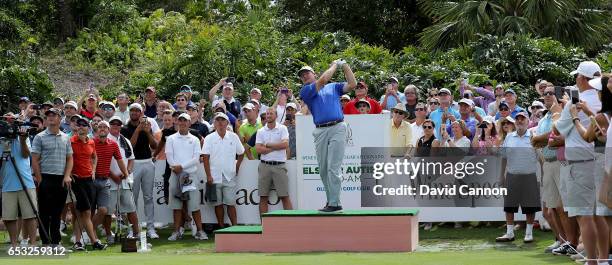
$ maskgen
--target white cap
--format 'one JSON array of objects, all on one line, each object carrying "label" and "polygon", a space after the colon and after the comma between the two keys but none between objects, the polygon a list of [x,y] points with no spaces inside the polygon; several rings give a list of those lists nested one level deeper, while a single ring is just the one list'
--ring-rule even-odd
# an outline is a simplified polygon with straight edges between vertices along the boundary
[{"label": "white cap", "polygon": [[529,119],[529,114],[526,112],[524,111],[522,111],[518,113],[515,115],[515,117],[522,116],[528,119]]},{"label": "white cap", "polygon": [[220,117],[224,119],[229,121],[229,120],[228,116],[224,113],[220,112],[216,112],[218,113],[215,113],[213,120],[214,120]]},{"label": "white cap", "polygon": [[304,71],[309,71],[314,73],[314,71],[312,67],[308,66],[304,66],[300,68],[297,73],[298,77],[300,77],[301,73]]},{"label": "white cap", "polygon": [[537,100],[535,101],[533,101],[531,105],[531,107],[538,106],[544,108],[545,108],[544,104],[541,102]]},{"label": "white cap", "polygon": [[485,116],[483,119],[483,121],[485,121],[491,124],[494,124],[495,122],[495,118],[492,116]]},{"label": "white cap", "polygon": [[109,122],[102,120],[104,121],[100,121],[97,125],[99,127],[100,125],[104,125],[108,128],[110,128],[110,126]]},{"label": "white cap", "polygon": [[252,110],[256,107],[251,103],[247,103],[241,108],[244,109]]},{"label": "white cap", "polygon": [[122,123],[123,125],[123,120],[118,116],[114,116],[109,119],[109,124],[114,121],[118,121]]},{"label": "white cap", "polygon": [[224,90],[226,88],[231,88],[233,91],[234,87],[233,83],[229,82],[228,82],[223,86]]},{"label": "white cap", "polygon": [[439,90],[438,93],[443,93],[443,92],[448,94],[451,95],[452,95],[451,91],[450,90],[446,88],[443,88]]},{"label": "white cap", "polygon": [[570,74],[572,75],[579,74],[589,78],[594,78],[596,73],[600,73],[601,75],[601,70],[600,66],[596,63],[592,61],[585,61],[581,62],[576,70],[571,72]]},{"label": "white cap", "polygon": [[76,109],[78,109],[77,104],[76,102],[75,104],[75,102],[71,100],[71,101],[66,102],[64,105],[64,107],[70,106]]},{"label": "white cap", "polygon": [[189,121],[191,121],[191,119],[190,115],[186,113],[183,113],[179,115],[177,119],[181,119],[181,118],[185,119]]},{"label": "white cap", "polygon": [[216,109],[220,104],[220,108],[221,107],[225,110],[226,108],[225,103],[221,100],[217,100],[213,101],[212,108],[213,110]]},{"label": "white cap", "polygon": [[460,100],[459,103],[459,104],[462,103],[466,104],[470,106],[474,106],[474,102],[470,99],[464,98]]},{"label": "white cap", "polygon": [[350,102],[351,99],[349,95],[345,94],[341,96],[341,100],[344,99],[349,100]]},{"label": "white cap", "polygon": [[515,119],[510,116],[508,116],[506,117],[501,119],[502,124],[503,122],[504,119],[514,124],[515,123]]},{"label": "white cap", "polygon": [[131,110],[135,108],[136,109],[137,109],[142,112],[143,110],[143,108],[141,104],[137,103],[133,103],[129,106],[129,110]]},{"label": "white cap", "polygon": [[292,102],[288,103],[287,102],[286,108],[294,108],[292,109],[297,110],[297,106],[296,103]]},{"label": "white cap", "polygon": [[256,92],[260,94],[262,94],[261,90],[258,88],[253,88],[249,91],[252,93],[252,92]]},{"label": "white cap", "polygon": [[599,91],[603,90],[602,89],[602,84],[600,76],[599,78],[595,78],[588,81],[589,86],[590,86],[595,89]]},{"label": "white cap", "polygon": [[116,109],[115,105],[111,102],[109,101],[105,101],[104,104],[100,104],[103,106],[104,105],[108,105],[112,107],[114,109]]}]

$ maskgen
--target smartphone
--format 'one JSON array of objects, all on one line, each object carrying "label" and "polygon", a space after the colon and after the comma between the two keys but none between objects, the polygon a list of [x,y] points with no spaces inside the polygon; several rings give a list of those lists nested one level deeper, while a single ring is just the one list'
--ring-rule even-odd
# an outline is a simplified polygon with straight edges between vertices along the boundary
[{"label": "smartphone", "polygon": [[556,96],[557,100],[559,100],[563,98],[563,95],[565,91],[564,87],[560,86],[556,86],[554,87],[555,89],[555,98]]},{"label": "smartphone", "polygon": [[569,96],[571,96],[571,87],[565,87],[564,89],[564,93],[568,95]]},{"label": "smartphone", "polygon": [[577,104],[579,101],[579,91],[577,90],[571,90],[571,96],[572,104]]},{"label": "smartphone", "polygon": [[288,88],[284,87],[280,89],[280,92],[283,94],[288,94],[289,92]]}]

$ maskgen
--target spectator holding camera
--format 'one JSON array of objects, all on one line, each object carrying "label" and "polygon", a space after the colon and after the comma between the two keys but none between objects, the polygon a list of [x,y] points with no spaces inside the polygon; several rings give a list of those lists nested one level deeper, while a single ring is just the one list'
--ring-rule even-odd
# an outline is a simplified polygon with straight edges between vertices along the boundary
[{"label": "spectator holding camera", "polygon": [[394,107],[399,103],[406,104],[405,97],[403,93],[399,93],[399,80],[395,77],[390,77],[387,83],[384,87],[385,91],[385,94],[381,96],[380,100],[380,104],[382,108],[386,110],[390,110]]},{"label": "spectator holding camera", "polygon": [[292,90],[289,89],[285,87],[282,87],[278,89],[276,100],[272,106],[272,108],[276,110],[277,116],[277,123],[284,123],[286,116],[286,108],[287,104],[291,101],[292,102],[294,101],[293,94]]},{"label": "spectator holding camera", "polygon": [[[226,111],[230,113],[234,116],[239,119],[241,118],[240,113],[242,108],[241,104],[238,100],[234,98],[234,85],[235,79],[233,78],[227,77],[220,80],[209,92],[209,101],[212,102],[219,100],[225,104]],[[222,88],[222,92],[221,96],[217,96],[216,94],[220,87]],[[235,128],[234,127],[235,131],[239,128]]]},{"label": "spectator holding camera", "polygon": [[[35,185],[32,175],[32,171],[30,167],[30,140],[28,136],[27,128],[21,127],[18,132],[18,137],[14,139],[9,140],[10,155],[13,160],[5,161],[0,171],[2,175],[2,219],[8,229],[11,246],[15,247],[19,245],[18,239],[19,235],[19,230],[18,219],[23,219],[23,224],[24,237],[28,237],[30,245],[35,245],[37,241],[36,231],[37,223],[36,215],[37,205],[37,199]],[[30,204],[28,197],[29,195],[33,205]],[[23,180],[24,187],[19,179]],[[0,155],[3,151],[4,150],[0,150]]]}]

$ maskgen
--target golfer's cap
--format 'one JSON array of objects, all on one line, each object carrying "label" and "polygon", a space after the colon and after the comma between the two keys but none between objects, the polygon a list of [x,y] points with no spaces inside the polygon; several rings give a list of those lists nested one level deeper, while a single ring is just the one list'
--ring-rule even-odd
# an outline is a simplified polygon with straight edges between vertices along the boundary
[{"label": "golfer's cap", "polygon": [[29,122],[33,122],[34,120],[38,120],[42,122],[44,122],[43,118],[37,115],[30,117]]},{"label": "golfer's cap", "polygon": [[136,109],[142,112],[143,110],[143,108],[141,104],[137,103],[133,103],[129,106],[129,110]]},{"label": "golfer's cap", "polygon": [[69,101],[64,104],[64,108],[69,107],[73,107],[74,109],[78,109],[76,102],[72,101]]},{"label": "golfer's cap", "polygon": [[529,119],[529,114],[527,113],[528,112],[522,111],[520,112],[515,115],[515,119],[519,117],[517,116],[522,116],[528,119]]},{"label": "golfer's cap", "polygon": [[229,88],[233,90],[234,88],[234,87],[233,83],[229,82],[228,82],[224,84],[223,89]]},{"label": "golfer's cap", "polygon": [[452,94],[450,90],[446,88],[441,88],[443,89],[440,89],[438,93],[440,94],[441,93],[445,93],[449,95],[453,95]]},{"label": "golfer's cap", "polygon": [[30,102],[29,98],[24,96],[25,97],[20,97],[19,102]]},{"label": "golfer's cap", "polygon": [[593,78],[595,77],[597,73],[601,74],[601,69],[599,65],[596,63],[592,61],[584,61],[579,64],[578,68],[570,73],[572,75],[579,74],[589,78]]},{"label": "golfer's cap", "polygon": [[398,84],[399,84],[399,81],[397,77],[393,76],[389,78],[389,82],[392,83],[390,82],[394,82]]},{"label": "golfer's cap", "polygon": [[123,124],[123,120],[118,116],[114,116],[110,118],[109,123],[109,124],[113,122],[114,121],[118,121],[122,124]]},{"label": "golfer's cap", "polygon": [[252,110],[256,107],[251,103],[247,103],[242,107],[243,111],[245,109]]},{"label": "golfer's cap", "polygon": [[226,107],[224,102],[221,100],[215,100],[214,102],[213,100],[212,108],[214,109],[220,107],[221,107],[225,110]]},{"label": "golfer's cap", "polygon": [[73,121],[75,122],[79,119],[83,119],[81,118],[83,117],[78,114],[74,114],[76,115],[71,116],[70,121],[73,122]]},{"label": "golfer's cap", "polygon": [[229,121],[229,120],[228,116],[224,113],[220,112],[216,112],[218,113],[215,113],[213,121],[214,120],[216,120],[218,118],[222,118]]},{"label": "golfer's cap", "polygon": [[370,103],[364,98],[361,99],[355,102],[355,107],[359,107],[358,106],[363,104],[367,104],[368,107],[371,107]]},{"label": "golfer's cap", "polygon": [[65,102],[64,101],[61,97],[57,97],[53,99],[53,103],[59,105],[64,105]]},{"label": "golfer's cap", "polygon": [[421,102],[420,102],[416,104],[415,108],[427,108],[426,104]]},{"label": "golfer's cap", "polygon": [[459,103],[459,104],[463,103],[468,105],[469,106],[474,106],[474,102],[470,99],[464,98],[460,100]]},{"label": "golfer's cap", "polygon": [[250,93],[257,92],[255,93],[262,94],[261,90],[258,88],[252,88],[250,91]]},{"label": "golfer's cap", "polygon": [[512,89],[508,89],[504,91],[504,95],[510,93],[516,96],[516,94],[514,90]]},{"label": "golfer's cap", "polygon": [[314,71],[312,67],[305,65],[307,66],[303,66],[298,70],[297,75],[299,77],[300,77],[302,72],[307,71],[313,72],[314,74]]},{"label": "golfer's cap", "polygon": [[146,88],[145,91],[145,92],[150,91],[154,92],[155,94],[156,91],[154,87],[152,86],[150,86]]},{"label": "golfer's cap", "polygon": [[357,87],[363,87],[367,89],[368,87],[368,86],[365,81],[361,80],[357,83]]},{"label": "golfer's cap", "polygon": [[112,107],[114,109],[116,109],[115,105],[111,102],[109,101],[107,101],[105,105]]},{"label": "golfer's cap", "polygon": [[531,107],[539,106],[540,107],[545,108],[544,104],[541,102],[537,100],[536,100],[532,102]]},{"label": "golfer's cap", "polygon": [[110,128],[110,126],[109,122],[102,120],[104,121],[100,121],[97,125],[99,127],[101,125],[103,125],[107,127],[108,128]]},{"label": "golfer's cap", "polygon": [[51,113],[58,115],[58,116],[61,115],[61,111],[59,109],[55,108],[51,108],[44,113],[45,115],[46,116]]},{"label": "golfer's cap", "polygon": [[292,102],[291,102],[287,104],[286,107],[287,108],[294,108],[292,109],[297,110],[297,106],[296,103]]},{"label": "golfer's cap", "polygon": [[495,88],[498,89],[503,89],[503,85],[502,84],[498,84]]},{"label": "golfer's cap", "polygon": [[192,90],[191,86],[187,85],[183,85],[180,87],[180,91],[183,92],[192,92]]},{"label": "golfer's cap", "polygon": [[340,100],[349,100],[350,102],[351,99],[349,95],[344,94],[344,95],[341,96]]},{"label": "golfer's cap", "polygon": [[179,115],[178,118],[179,119],[184,119],[190,121],[191,121],[191,119],[190,115],[186,113],[183,113]]},{"label": "golfer's cap", "polygon": [[602,89],[602,85],[601,78],[599,77],[597,78],[595,78],[588,81],[589,86],[590,86],[595,89],[599,91],[603,90]]}]

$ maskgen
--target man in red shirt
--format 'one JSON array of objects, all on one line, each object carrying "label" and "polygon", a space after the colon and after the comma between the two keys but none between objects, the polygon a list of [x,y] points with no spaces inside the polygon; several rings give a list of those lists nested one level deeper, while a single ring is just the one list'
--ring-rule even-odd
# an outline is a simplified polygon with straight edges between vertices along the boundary
[{"label": "man in red shirt", "polygon": [[[94,141],[88,138],[89,128],[89,123],[85,118],[80,118],[76,121],[77,127],[77,133],[70,139],[73,151],[73,156],[74,164],[72,172],[73,182],[71,186],[76,198],[71,198],[71,200],[76,199],[76,208],[78,212],[78,218],[77,220],[80,224],[79,228],[84,228],[93,244],[93,248],[101,250],[105,249],[106,245],[102,244],[97,237],[91,218],[91,212],[94,207],[92,204],[94,197],[94,183],[97,159]],[[75,233],[75,241],[74,250],[85,250],[84,246],[81,240],[81,232]]]},{"label": "man in red shirt", "polygon": [[[97,210],[93,220],[94,228],[101,224],[102,224],[109,210],[110,190],[110,182],[111,178],[116,183],[120,183],[122,179],[126,178],[129,174],[125,164],[122,159],[118,144],[114,141],[108,138],[110,126],[107,121],[100,121],[94,130],[97,136],[94,140],[95,147],[95,151],[97,155],[96,171],[94,182],[94,198],[93,202],[97,205]],[[110,169],[112,158],[115,158],[123,176],[113,176],[110,173]],[[107,238],[107,242],[112,242],[113,236],[109,225],[104,227]]]},{"label": "man in red shirt", "polygon": [[376,99],[370,98],[368,95],[368,88],[367,84],[363,81],[359,81],[355,89],[355,98],[348,102],[348,103],[343,110],[344,114],[360,114],[356,107],[355,108],[355,103],[362,99],[367,100],[370,104],[370,109],[369,114],[379,114],[382,112],[382,108]]}]

